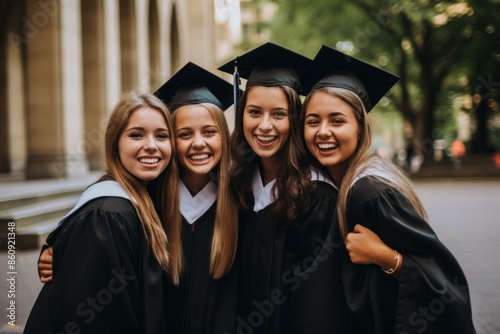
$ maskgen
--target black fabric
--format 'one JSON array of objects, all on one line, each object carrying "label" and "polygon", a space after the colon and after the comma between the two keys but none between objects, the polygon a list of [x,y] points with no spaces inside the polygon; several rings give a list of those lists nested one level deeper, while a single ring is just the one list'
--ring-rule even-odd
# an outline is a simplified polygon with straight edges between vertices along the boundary
[{"label": "black fabric", "polygon": [[141,224],[131,203],[126,199],[115,197],[103,197],[91,201],[79,209],[48,237],[47,243],[53,245],[53,281],[44,285],[29,316],[24,333],[31,334],[70,332],[93,333],[166,333],[165,310],[165,289],[168,279],[154,258],[149,254],[142,231]]},{"label": "black fabric", "polygon": [[179,287],[168,284],[167,318],[168,328],[172,333],[185,334],[222,334],[231,332],[234,326],[236,310],[236,265],[232,271],[219,279],[213,279],[209,274],[211,242],[214,229],[216,206],[216,201],[209,210],[192,225],[183,218],[182,235],[185,270],[182,274]]},{"label": "black fabric", "polygon": [[399,281],[382,271],[378,266],[353,264],[350,260],[347,252],[343,246],[342,267],[342,279],[347,303],[350,311],[349,316],[350,333],[409,333],[432,334],[455,333],[475,333],[472,316],[468,285],[462,269],[456,259],[439,239],[427,222],[420,217],[402,194],[371,177],[363,177],[353,186],[348,207],[349,232],[353,230],[355,224],[361,224],[371,229],[390,247],[401,253],[404,257]]},{"label": "black fabric", "polygon": [[240,78],[247,79],[246,88],[253,86],[289,86],[299,93],[301,90],[301,84],[300,79],[311,63],[310,59],[293,51],[271,42],[267,42],[228,62],[217,69],[233,75],[236,65]]},{"label": "black fabric", "polygon": [[347,89],[357,94],[363,102],[368,113],[379,101],[398,81],[399,77],[382,69],[362,61],[325,45],[323,45],[315,57],[307,71],[302,78],[302,94],[307,95],[313,90],[325,87],[334,87]]},{"label": "black fabric", "polygon": [[222,109],[223,111],[230,107],[233,102],[233,86],[229,83],[221,78],[199,66],[191,62],[189,62],[184,66],[159,88],[155,93],[168,107],[171,113],[182,106],[203,103],[211,103]]},{"label": "black fabric", "polygon": [[[331,228],[332,218],[335,211],[336,193],[331,186],[323,182],[317,182],[316,188],[311,194],[310,209],[296,220],[293,224],[274,219],[272,213],[273,204],[256,213],[250,210],[240,212],[240,229],[239,254],[240,258],[238,296],[238,312],[236,333],[325,333],[336,326],[331,322],[337,322],[336,310],[345,308],[340,290],[337,252],[332,250],[332,256],[322,257],[325,261],[319,266],[312,265],[321,249],[332,246],[327,245],[328,235],[332,232]],[[326,304],[317,303],[314,299],[324,292],[328,298],[323,298]],[[321,309],[331,302],[341,307],[333,306],[327,310]],[[325,273],[330,273],[331,282],[323,279]],[[338,322],[342,322],[345,317],[340,317]],[[321,268],[317,272],[314,267]],[[320,281],[323,285],[316,286]],[[337,244],[332,248],[338,248]]]}]

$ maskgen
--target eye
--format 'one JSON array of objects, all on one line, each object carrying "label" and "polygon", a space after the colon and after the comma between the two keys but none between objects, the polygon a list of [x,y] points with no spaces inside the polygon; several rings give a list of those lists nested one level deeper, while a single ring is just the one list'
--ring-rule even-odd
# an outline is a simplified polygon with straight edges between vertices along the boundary
[{"label": "eye", "polygon": [[273,113],[273,117],[280,119],[287,117],[289,115],[286,112],[282,111],[278,111]]},{"label": "eye", "polygon": [[129,134],[129,137],[132,138],[141,138],[144,136],[141,133],[137,132],[133,132]]},{"label": "eye", "polygon": [[181,132],[177,134],[177,138],[185,139],[190,137],[191,136],[191,132],[185,131],[183,132]]},{"label": "eye", "polygon": [[169,133],[163,132],[164,133],[159,133],[157,134],[157,138],[162,139],[169,139]]},{"label": "eye", "polygon": [[317,126],[319,123],[320,122],[316,119],[312,119],[308,120],[306,124],[309,126]]},{"label": "eye", "polygon": [[205,135],[214,135],[218,133],[219,132],[215,129],[206,129],[204,132]]},{"label": "eye", "polygon": [[338,118],[334,119],[331,121],[332,124],[337,125],[343,124],[345,122],[341,119]]},{"label": "eye", "polygon": [[251,115],[256,116],[261,114],[259,110],[257,109],[248,109],[247,112]]}]

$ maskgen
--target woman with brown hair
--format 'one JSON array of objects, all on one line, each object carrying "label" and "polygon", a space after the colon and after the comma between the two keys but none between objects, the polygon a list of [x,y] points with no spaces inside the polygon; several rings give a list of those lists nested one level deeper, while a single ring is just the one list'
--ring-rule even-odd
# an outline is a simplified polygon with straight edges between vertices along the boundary
[{"label": "woman with brown hair", "polygon": [[[336,195],[328,179],[310,169],[300,129],[301,100],[299,96],[300,88],[300,76],[310,64],[310,59],[272,43],[267,43],[236,58],[239,75],[247,80],[246,89],[238,103],[236,124],[231,140],[233,162],[230,187],[240,207],[239,222],[238,311],[235,333],[261,333],[314,332],[314,328],[302,328],[302,320],[289,306],[290,297],[309,293],[309,283],[293,275],[296,270],[309,268],[309,260],[322,248],[334,215]],[[219,68],[231,74],[235,60]],[[335,303],[342,300],[339,293],[339,298],[332,296],[331,301]],[[335,255],[327,260],[334,261]],[[338,280],[330,283],[339,285]]]},{"label": "woman with brown hair", "polygon": [[170,158],[177,152],[171,142],[173,131],[171,119],[165,105],[153,94],[133,92],[123,95],[111,114],[105,134],[106,173],[85,191],[74,209],[63,218],[58,227],[47,239],[47,243],[53,246],[53,281],[44,285],[27,321],[25,333],[73,332],[92,333],[157,333],[166,331],[165,312],[166,308],[165,289],[168,281],[178,284],[182,268],[182,252],[180,240],[180,217],[178,197],[178,174],[176,160]]}]

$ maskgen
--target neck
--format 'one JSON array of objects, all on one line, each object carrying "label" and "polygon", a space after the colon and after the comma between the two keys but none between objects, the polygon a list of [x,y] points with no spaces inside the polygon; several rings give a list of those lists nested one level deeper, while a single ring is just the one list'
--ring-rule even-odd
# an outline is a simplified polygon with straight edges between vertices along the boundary
[{"label": "neck", "polygon": [[198,193],[210,182],[211,178],[210,174],[198,174],[192,173],[184,169],[180,174],[180,178],[183,183],[186,187],[192,196],[194,196]]},{"label": "neck", "polygon": [[277,159],[260,159],[260,165],[259,163],[260,172],[263,184],[265,186],[277,177],[279,166],[276,160]]}]

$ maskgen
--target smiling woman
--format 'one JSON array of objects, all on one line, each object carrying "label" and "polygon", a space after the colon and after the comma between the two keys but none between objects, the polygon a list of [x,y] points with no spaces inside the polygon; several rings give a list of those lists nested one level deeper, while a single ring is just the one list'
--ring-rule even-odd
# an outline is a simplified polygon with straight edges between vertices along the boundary
[{"label": "smiling woman", "polygon": [[120,159],[127,170],[138,179],[147,184],[147,182],[155,179],[167,166],[170,160],[172,151],[171,147],[170,134],[166,122],[162,113],[155,109],[148,107],[143,107],[136,110],[131,114],[126,127],[119,139],[118,144],[118,148]]},{"label": "smiling woman", "polygon": [[[176,152],[170,141],[170,136],[173,132],[171,117],[163,103],[152,94],[133,92],[123,95],[111,114],[105,133],[106,173],[83,193],[79,201],[48,237],[47,244],[53,246],[53,280],[44,285],[31,312],[24,333],[54,333],[64,332],[101,333],[158,333],[166,331],[166,287],[169,282],[178,283],[182,266],[180,236],[180,216],[178,200],[177,165],[172,156]],[[162,203],[161,209],[155,210],[155,203]]]},{"label": "smiling woman", "polygon": [[182,218],[182,235],[185,266],[179,287],[168,285],[168,300],[166,317],[169,328],[173,333],[232,333],[234,328],[236,301],[236,281],[233,268],[235,263],[238,225],[237,208],[229,191],[229,130],[223,113],[232,103],[232,85],[193,63],[188,63],[155,92],[173,112],[175,131],[175,141],[180,168],[179,189]]},{"label": "smiling woman", "polygon": [[[320,270],[316,267],[309,273],[296,277],[295,272],[309,270],[312,264],[309,260],[319,251],[328,246],[325,237],[330,228],[337,194],[329,180],[310,168],[300,130],[301,101],[299,95],[301,89],[300,76],[310,64],[311,59],[272,43],[266,43],[237,58],[239,74],[247,80],[246,90],[239,100],[235,127],[231,140],[231,144],[234,161],[230,186],[240,206],[238,289],[238,304],[237,333],[331,333],[335,331],[342,333],[342,319],[341,294],[337,297],[329,294],[333,309],[340,310],[332,315],[321,310],[330,308],[314,303],[317,294],[322,292],[313,288],[324,275],[324,268],[334,268],[338,262],[336,252],[331,251],[324,257]],[[310,308],[311,312],[301,314],[290,304],[291,300]],[[307,327],[302,325],[310,314],[316,321],[316,325]],[[236,61],[232,61],[219,69],[231,72]],[[328,283],[336,288],[340,287],[339,280],[332,279]]]},{"label": "smiling woman", "polygon": [[[452,333],[475,333],[472,316],[467,280],[457,260],[439,239],[427,221],[425,210],[408,177],[390,161],[378,156],[373,147],[371,126],[368,113],[398,80],[397,76],[324,45],[316,56],[304,78],[304,92],[308,94],[304,102],[304,137],[313,162],[326,169],[338,187],[337,220],[333,222],[341,233],[339,243],[341,283],[347,307],[346,318],[350,333],[427,333],[431,334]],[[324,292],[316,302],[323,303],[330,290],[335,289],[329,283],[318,287]],[[336,278],[339,273],[334,273],[327,282]],[[334,315],[336,310],[331,309],[330,313]]]}]

